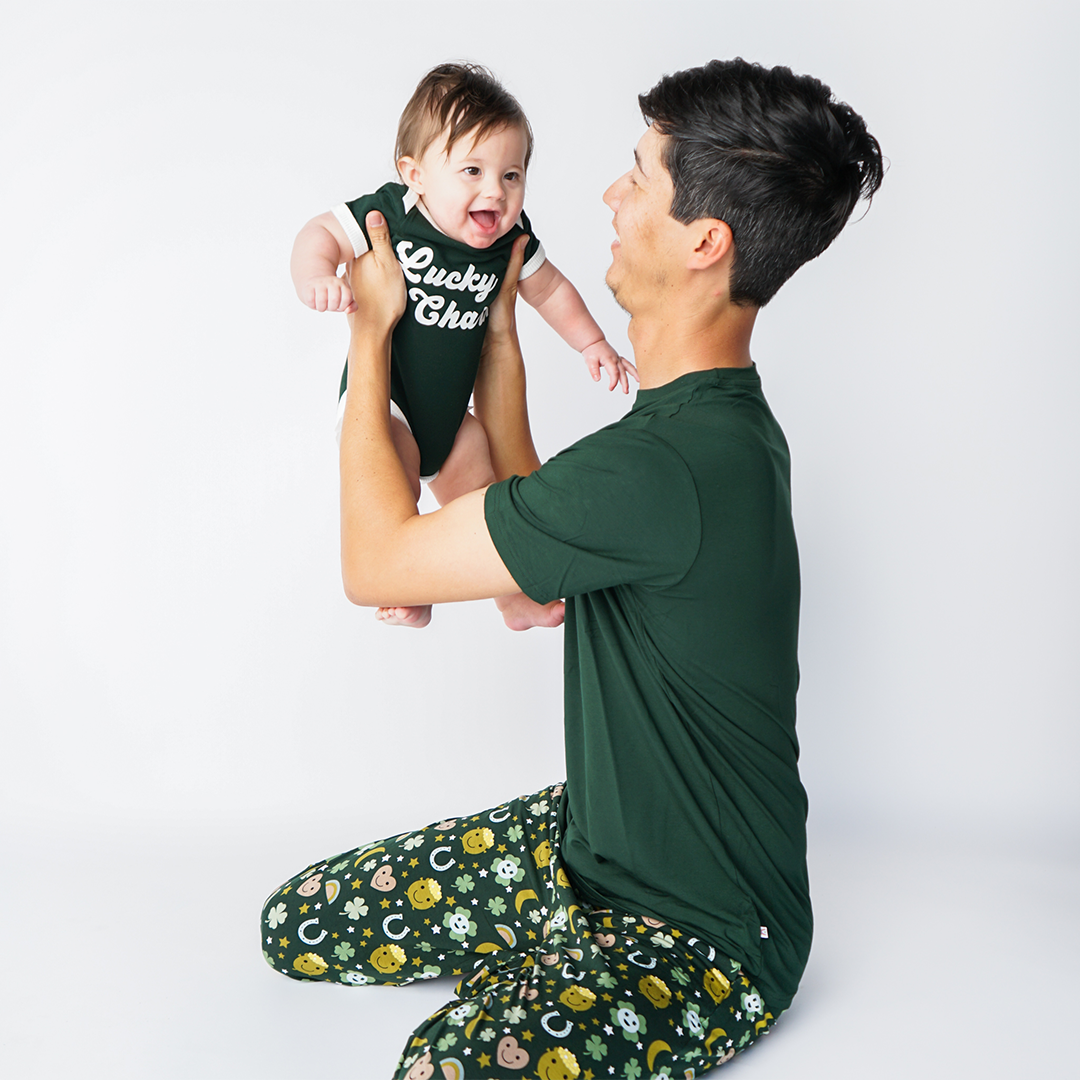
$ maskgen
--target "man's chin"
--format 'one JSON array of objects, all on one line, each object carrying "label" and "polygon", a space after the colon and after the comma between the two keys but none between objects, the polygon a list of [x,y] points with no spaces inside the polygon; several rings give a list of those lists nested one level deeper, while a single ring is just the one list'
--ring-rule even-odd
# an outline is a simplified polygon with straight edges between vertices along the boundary
[{"label": "man's chin", "polygon": [[605,277],[605,282],[615,301],[620,308],[628,314],[632,314],[620,298],[618,286],[612,282],[610,273]]}]

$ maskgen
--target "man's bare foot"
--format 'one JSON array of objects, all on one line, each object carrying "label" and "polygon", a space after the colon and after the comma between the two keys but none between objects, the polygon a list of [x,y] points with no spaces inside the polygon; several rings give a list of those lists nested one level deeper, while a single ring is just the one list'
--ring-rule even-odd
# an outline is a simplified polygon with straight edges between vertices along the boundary
[{"label": "man's bare foot", "polygon": [[554,628],[562,625],[565,615],[565,603],[561,600],[544,605],[538,604],[523,593],[496,598],[496,603],[503,616],[506,625],[510,630],[521,631],[535,627]]},{"label": "man's bare foot", "polygon": [[378,620],[389,626],[405,626],[415,628],[424,628],[431,620],[431,604],[423,606],[393,607],[384,607],[377,609],[376,616]]}]

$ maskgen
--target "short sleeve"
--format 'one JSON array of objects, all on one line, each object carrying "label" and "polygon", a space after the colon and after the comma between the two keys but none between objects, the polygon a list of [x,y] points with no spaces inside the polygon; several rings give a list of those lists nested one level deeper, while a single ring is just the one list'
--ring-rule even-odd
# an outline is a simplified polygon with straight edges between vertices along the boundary
[{"label": "short sleeve", "polygon": [[389,222],[392,234],[402,214],[401,199],[400,193],[405,190],[404,185],[387,184],[375,192],[341,204],[332,208],[332,212],[342,227],[353,248],[353,255],[357,258],[369,250],[370,246],[364,224],[367,214],[372,210],[379,210]]},{"label": "short sleeve", "polygon": [[492,539],[507,568],[524,592],[539,603],[620,585],[670,586],[681,580],[695,560],[700,545],[701,521],[697,490],[686,462],[666,441],[646,431],[611,426],[575,444],[526,477],[513,477],[488,489],[485,500],[485,519]]},{"label": "short sleeve", "polygon": [[526,214],[522,211],[518,224],[530,236],[526,247],[522,269],[519,275],[519,280],[524,280],[536,272],[546,261],[546,254],[542,244],[536,236],[534,232],[530,221]]}]

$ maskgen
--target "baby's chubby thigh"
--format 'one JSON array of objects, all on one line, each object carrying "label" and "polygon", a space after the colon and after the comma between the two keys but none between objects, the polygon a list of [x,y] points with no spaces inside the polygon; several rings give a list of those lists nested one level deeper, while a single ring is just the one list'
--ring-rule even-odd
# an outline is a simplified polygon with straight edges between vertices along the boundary
[{"label": "baby's chubby thigh", "polygon": [[463,495],[493,483],[495,479],[492,467],[487,436],[483,426],[470,412],[466,412],[458,431],[450,453],[441,467],[436,478],[429,482],[429,488],[441,506]]}]

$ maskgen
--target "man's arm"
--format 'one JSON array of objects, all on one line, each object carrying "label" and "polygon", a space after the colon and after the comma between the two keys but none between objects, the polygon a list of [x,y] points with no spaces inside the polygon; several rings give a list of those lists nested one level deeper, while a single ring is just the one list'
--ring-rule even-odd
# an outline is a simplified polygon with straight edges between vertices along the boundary
[{"label": "man's arm", "polygon": [[516,299],[519,287],[518,273],[522,265],[528,237],[522,236],[515,241],[508,269],[498,296],[491,307],[474,390],[474,412],[486,431],[494,474],[498,481],[514,475],[527,475],[541,466],[531,435],[527,409],[525,368],[516,329]]},{"label": "man's arm", "polygon": [[[374,210],[365,219],[373,249],[353,262],[351,282],[358,309],[350,320],[349,387],[340,443],[342,570],[345,592],[352,602],[367,606],[405,606],[496,597],[519,591],[490,538],[484,516],[484,490],[472,492],[432,514],[419,515],[408,480],[394,448],[389,428],[390,334],[405,308],[405,286],[383,216]],[[492,309],[512,303],[521,261],[519,254]],[[484,384],[489,401],[514,395],[495,390],[501,365],[492,361]],[[519,438],[507,455],[515,459],[521,455]]]}]

